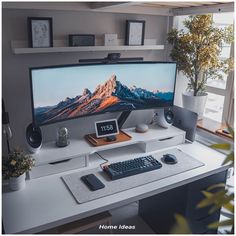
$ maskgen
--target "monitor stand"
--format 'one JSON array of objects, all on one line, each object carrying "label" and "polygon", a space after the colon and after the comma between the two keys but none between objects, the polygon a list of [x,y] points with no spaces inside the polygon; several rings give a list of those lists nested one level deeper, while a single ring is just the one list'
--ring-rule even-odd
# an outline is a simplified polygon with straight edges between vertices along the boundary
[{"label": "monitor stand", "polygon": [[122,112],[118,119],[118,126],[119,130],[120,130],[127,119],[131,112],[132,111],[125,111],[123,112]]}]

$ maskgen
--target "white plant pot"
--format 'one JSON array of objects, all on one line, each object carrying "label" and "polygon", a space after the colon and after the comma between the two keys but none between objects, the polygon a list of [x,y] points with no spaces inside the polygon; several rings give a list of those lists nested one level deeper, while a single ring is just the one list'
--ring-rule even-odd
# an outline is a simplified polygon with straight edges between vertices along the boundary
[{"label": "white plant pot", "polygon": [[182,95],[183,107],[198,114],[198,120],[202,119],[203,117],[203,115],[208,94],[203,92],[197,95],[198,96],[193,96],[193,92],[184,92]]},{"label": "white plant pot", "polygon": [[25,173],[23,174],[18,177],[10,177],[9,181],[9,185],[10,189],[15,191],[20,190],[24,188],[26,183],[25,182],[26,175]]}]

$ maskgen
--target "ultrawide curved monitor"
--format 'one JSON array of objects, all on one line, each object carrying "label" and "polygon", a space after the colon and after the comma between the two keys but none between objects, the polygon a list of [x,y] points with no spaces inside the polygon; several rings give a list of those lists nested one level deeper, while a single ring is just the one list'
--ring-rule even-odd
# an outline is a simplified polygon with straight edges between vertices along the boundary
[{"label": "ultrawide curved monitor", "polygon": [[129,63],[103,64],[82,64],[35,68],[30,68],[30,74],[32,101],[32,110],[34,123],[39,126],[47,124],[75,118],[111,112],[139,110],[173,106],[174,95],[176,75],[176,63],[168,62],[139,62]]}]

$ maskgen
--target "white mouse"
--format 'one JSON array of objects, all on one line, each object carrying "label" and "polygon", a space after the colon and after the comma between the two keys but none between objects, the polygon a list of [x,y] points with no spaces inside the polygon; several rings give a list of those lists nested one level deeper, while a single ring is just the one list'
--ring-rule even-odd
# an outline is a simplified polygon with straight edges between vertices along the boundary
[{"label": "white mouse", "polygon": [[135,130],[135,131],[139,133],[143,133],[147,132],[149,128],[148,125],[144,124],[137,124]]}]

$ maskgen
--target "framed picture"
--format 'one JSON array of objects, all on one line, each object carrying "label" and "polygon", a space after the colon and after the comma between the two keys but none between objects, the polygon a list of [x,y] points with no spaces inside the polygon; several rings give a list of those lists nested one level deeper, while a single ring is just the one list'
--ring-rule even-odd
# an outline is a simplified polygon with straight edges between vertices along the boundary
[{"label": "framed picture", "polygon": [[74,35],[69,35],[69,46],[94,46],[95,44],[95,35],[89,34],[72,34]]},{"label": "framed picture", "polygon": [[28,17],[28,22],[29,42],[29,46],[34,48],[49,47],[53,47],[53,39],[52,22],[52,18],[44,17]]},{"label": "framed picture", "polygon": [[127,20],[126,23],[126,45],[144,45],[145,26],[145,21],[131,20]]}]

